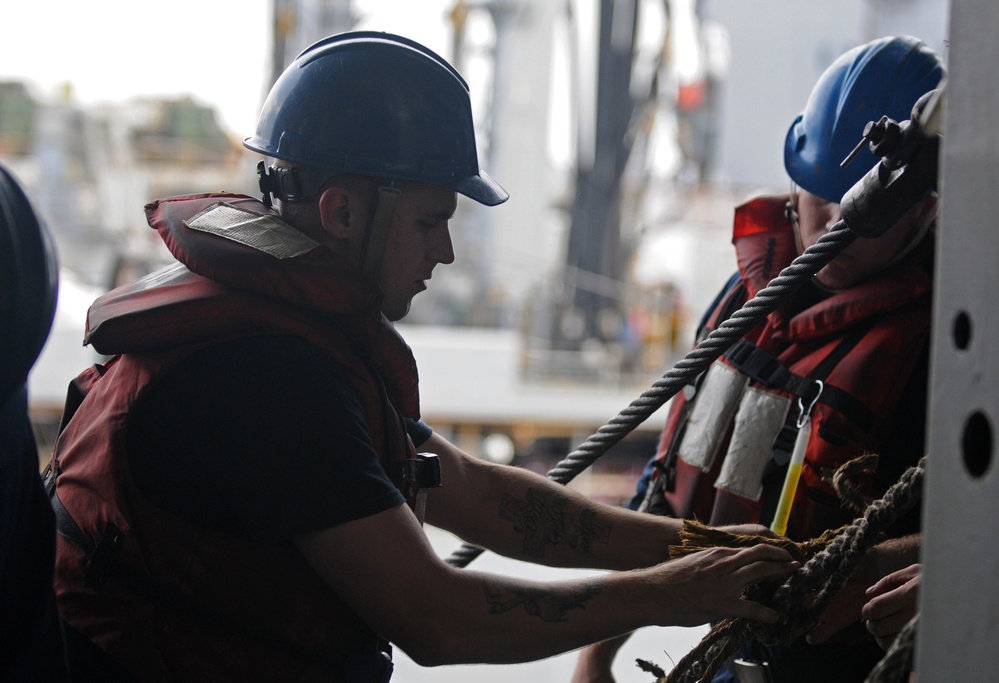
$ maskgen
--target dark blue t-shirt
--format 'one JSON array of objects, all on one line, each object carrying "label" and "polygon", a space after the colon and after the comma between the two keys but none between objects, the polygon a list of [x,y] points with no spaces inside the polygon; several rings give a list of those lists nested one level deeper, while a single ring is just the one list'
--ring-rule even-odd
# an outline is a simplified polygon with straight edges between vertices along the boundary
[{"label": "dark blue t-shirt", "polygon": [[[337,363],[318,348],[299,338],[284,335],[268,335],[226,342],[195,353],[158,380],[135,407],[128,428],[126,446],[133,477],[140,491],[154,504],[200,526],[265,542],[275,542],[369,516],[403,503],[403,497],[386,474],[371,443],[360,400]],[[407,426],[417,446],[432,433],[424,423],[411,421]]]}]

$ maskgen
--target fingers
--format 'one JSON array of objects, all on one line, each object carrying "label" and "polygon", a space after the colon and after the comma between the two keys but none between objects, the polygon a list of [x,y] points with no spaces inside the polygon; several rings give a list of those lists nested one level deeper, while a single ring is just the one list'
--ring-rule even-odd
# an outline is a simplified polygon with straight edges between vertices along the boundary
[{"label": "fingers", "polygon": [[660,566],[663,573],[666,602],[674,618],[663,625],[694,625],[731,617],[751,619],[768,623],[776,622],[778,613],[767,607],[745,599],[743,595],[750,585],[769,579],[782,578],[799,568],[799,563],[793,560],[787,551],[774,546],[758,545],[747,548],[716,547],[696,552],[678,559],[669,561]]},{"label": "fingers", "polygon": [[800,563],[793,560],[788,552],[775,546],[762,544],[739,550],[733,557],[731,561],[736,565],[732,573],[742,584],[742,589],[761,581],[785,577],[800,567]]},{"label": "fingers", "polygon": [[778,612],[759,603],[743,599],[736,606],[733,610],[732,617],[741,618],[769,624],[777,622],[780,616]]},{"label": "fingers", "polygon": [[779,547],[765,544],[760,544],[743,548],[715,547],[697,551],[671,562],[675,566],[682,563],[686,563],[706,569],[710,568],[724,573],[739,573],[740,576],[747,575],[746,583],[753,583],[752,577],[759,572],[767,574],[770,570],[764,568],[770,566],[785,568],[773,571],[777,575],[787,574],[793,569],[787,569],[785,565],[795,568],[801,565],[794,561],[787,551]]},{"label": "fingers", "polygon": [[867,589],[867,593],[869,597],[877,596],[893,590],[901,586],[910,581],[915,580],[917,586],[921,572],[921,564],[913,564],[901,570],[894,572],[883,577]]},{"label": "fingers", "polygon": [[834,624],[820,621],[810,630],[806,636],[806,640],[809,644],[814,645],[822,644],[843,627],[838,624]]},{"label": "fingers", "polygon": [[861,615],[865,620],[865,626],[883,649],[889,649],[896,636],[918,611],[918,590],[921,574],[919,565],[913,565],[907,568],[886,576],[868,590],[868,595],[875,595],[862,608]]},{"label": "fingers", "polygon": [[858,618],[857,613],[854,611],[851,618],[844,618],[837,615],[830,619],[824,618],[808,631],[806,637],[806,641],[812,645],[818,645],[827,641],[848,626],[857,622]]},{"label": "fingers", "polygon": [[914,586],[908,583],[903,586],[875,598],[865,604],[861,611],[861,616],[871,624],[883,621],[902,619],[903,623],[911,618],[916,613],[918,594]]},{"label": "fingers", "polygon": [[[800,563],[792,559],[788,552],[778,547],[762,544],[739,550],[730,558],[734,567],[730,575],[737,583],[737,589],[740,594],[751,585],[764,581],[783,578],[800,568]],[[774,623],[780,618],[778,612],[761,604],[742,598],[736,604],[733,616],[766,623]]]},{"label": "fingers", "polygon": [[736,535],[757,536],[776,539],[777,535],[767,527],[757,524],[736,524],[718,527],[719,529],[731,534]]},{"label": "fingers", "polygon": [[903,610],[886,616],[880,619],[866,621],[866,629],[877,638],[894,637],[911,619],[915,614],[915,610]]},{"label": "fingers", "polygon": [[893,644],[897,636],[897,632],[891,636],[885,637],[875,637],[875,641],[878,645],[880,647],[887,652]]},{"label": "fingers", "polygon": [[884,577],[866,589],[866,596],[870,599],[883,595],[897,588],[906,582],[894,575],[889,575]]},{"label": "fingers", "polygon": [[728,549],[735,551],[735,557],[745,562],[750,561],[777,562],[793,562],[792,558],[788,551],[777,546],[763,543],[740,549]]},{"label": "fingers", "polygon": [[875,596],[868,600],[861,611],[861,616],[867,620],[876,620],[883,619],[899,612],[908,613],[907,620],[915,613],[917,606],[919,584],[921,575],[917,572],[906,580],[902,581],[905,570],[887,576],[869,589],[868,594]]},{"label": "fingers", "polygon": [[865,621],[865,627],[874,637],[880,647],[885,650],[889,649],[899,633],[917,612],[913,604],[910,608],[905,608],[879,619]]},{"label": "fingers", "polygon": [[[861,610],[861,617],[868,621],[875,621],[886,618],[902,610],[906,609],[909,597],[902,591],[896,589],[874,598],[866,603]],[[914,596],[912,596],[913,606],[915,601]]]}]

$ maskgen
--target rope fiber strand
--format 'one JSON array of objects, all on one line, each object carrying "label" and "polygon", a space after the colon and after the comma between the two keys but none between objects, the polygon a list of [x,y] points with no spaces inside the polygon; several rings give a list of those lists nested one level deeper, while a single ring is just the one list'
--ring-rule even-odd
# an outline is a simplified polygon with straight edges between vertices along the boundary
[{"label": "rope fiber strand", "polygon": [[[615,444],[641,424],[667,401],[705,370],[732,345],[744,336],[817,272],[857,238],[844,221],[840,220],[827,233],[795,259],[750,300],[689,352],[648,389],[605,425],[600,428],[547,473],[547,477],[561,484],[566,484],[587,468]],[[470,544],[463,544],[446,561],[455,567],[465,567],[482,553],[482,549]]]}]

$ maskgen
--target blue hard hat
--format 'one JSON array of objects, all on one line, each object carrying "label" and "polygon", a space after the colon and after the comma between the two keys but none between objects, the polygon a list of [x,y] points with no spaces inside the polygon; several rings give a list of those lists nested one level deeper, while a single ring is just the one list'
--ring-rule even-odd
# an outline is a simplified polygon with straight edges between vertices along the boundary
[{"label": "blue hard hat", "polygon": [[865,125],[886,115],[898,122],[910,119],[913,106],[921,96],[937,87],[946,73],[940,57],[920,40],[909,36],[881,38],[850,50],[838,58],[821,76],[813,89],[802,114],[797,117],[787,133],[784,149],[784,164],[789,177],[801,188],[828,201],[839,203],[845,193],[877,163],[878,159],[866,146],[849,165],[841,169],[840,164],[863,138]]},{"label": "blue hard hat", "polygon": [[468,87],[456,70],[437,54],[410,39],[382,32],[349,32],[325,38],[304,50],[276,81],[264,103],[255,134],[243,140],[247,149],[309,169],[312,185],[340,173],[426,183],[446,187],[488,206],[504,202],[509,196],[497,182],[479,168]]}]

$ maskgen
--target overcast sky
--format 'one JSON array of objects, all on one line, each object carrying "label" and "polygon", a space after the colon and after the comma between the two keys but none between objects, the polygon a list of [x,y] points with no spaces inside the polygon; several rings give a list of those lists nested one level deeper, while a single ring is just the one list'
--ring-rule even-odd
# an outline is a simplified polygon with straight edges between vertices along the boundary
[{"label": "overcast sky", "polygon": [[[54,96],[65,82],[72,83],[74,100],[83,104],[124,100],[137,95],[192,95],[199,101],[217,106],[224,122],[239,138],[252,133],[263,95],[269,64],[270,0],[241,0],[232,3],[215,0],[95,0],[23,0],[5,3],[0,29],[0,78],[29,80],[41,96]],[[448,0],[358,0],[354,5],[365,18],[360,28],[385,30],[404,34],[445,52],[447,35],[443,18]]]}]

